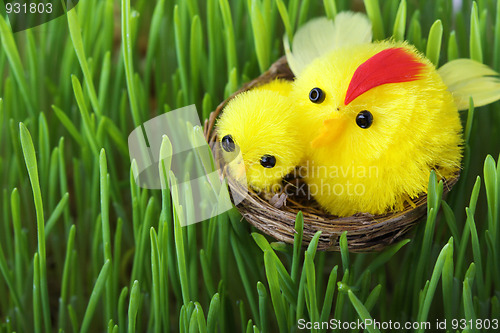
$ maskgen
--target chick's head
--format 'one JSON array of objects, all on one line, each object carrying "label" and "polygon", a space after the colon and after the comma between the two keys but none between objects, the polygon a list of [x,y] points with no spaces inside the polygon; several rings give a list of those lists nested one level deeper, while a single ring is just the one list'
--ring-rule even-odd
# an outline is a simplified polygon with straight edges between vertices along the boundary
[{"label": "chick's head", "polygon": [[299,163],[303,155],[303,144],[299,137],[299,133],[296,127],[296,115],[292,110],[292,105],[289,99],[289,93],[291,89],[291,82],[277,80],[237,95],[228,103],[217,123],[217,134],[220,142],[222,153],[232,177],[242,182],[246,181],[251,187],[257,190],[274,191],[278,189],[284,176],[290,173]]},{"label": "chick's head", "polygon": [[[453,135],[447,139],[450,133],[455,134],[461,130],[457,110],[453,103],[452,97],[432,64],[413,47],[404,43],[382,42],[340,49],[312,63],[294,83],[293,93],[297,110],[310,120],[305,125],[304,132],[310,140],[312,148],[325,148],[349,159],[355,157],[372,160],[380,158],[393,148],[406,150],[434,143],[437,148],[452,141],[456,146],[461,142]],[[376,57],[387,59],[378,63]],[[392,76],[386,73],[397,72]]]}]

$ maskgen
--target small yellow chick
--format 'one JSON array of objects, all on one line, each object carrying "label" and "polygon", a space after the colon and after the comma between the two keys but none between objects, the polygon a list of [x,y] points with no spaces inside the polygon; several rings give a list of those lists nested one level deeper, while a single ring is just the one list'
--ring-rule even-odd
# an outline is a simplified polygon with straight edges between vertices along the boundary
[{"label": "small yellow chick", "polygon": [[[304,116],[297,126],[310,143],[306,153],[307,181],[310,193],[329,212],[338,216],[346,216],[362,212],[381,214],[402,209],[405,202],[426,192],[430,171],[435,170],[438,176],[446,178],[454,176],[460,169],[462,146],[462,129],[457,106],[463,108],[468,100],[468,90],[453,96],[444,80],[456,86],[453,91],[458,91],[463,84],[459,84],[460,76],[455,73],[453,78],[449,73],[459,68],[454,63],[440,74],[432,64],[412,46],[402,42],[386,41],[375,43],[367,43],[338,49],[311,62],[296,79],[291,96],[296,109]],[[490,76],[492,71],[482,64],[466,60],[463,64],[469,75],[478,78],[488,72]],[[477,105],[483,105],[499,98],[497,79],[490,88],[497,91],[486,99],[477,98]]]},{"label": "small yellow chick", "polygon": [[292,105],[289,96],[292,86],[290,81],[276,80],[269,83],[237,95],[225,107],[222,114],[217,123],[216,129],[223,153],[223,156],[227,163],[231,176],[241,182],[247,182],[253,189],[261,191],[275,191],[280,188],[282,179],[300,163],[304,153],[305,144],[296,128],[298,114],[292,111]]}]

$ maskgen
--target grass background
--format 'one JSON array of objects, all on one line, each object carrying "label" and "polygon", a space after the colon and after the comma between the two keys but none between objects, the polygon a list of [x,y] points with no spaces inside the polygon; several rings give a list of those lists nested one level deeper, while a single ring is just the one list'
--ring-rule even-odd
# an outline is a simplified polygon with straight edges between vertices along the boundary
[{"label": "grass background", "polygon": [[[0,30],[0,332],[94,332],[176,331],[187,332],[296,332],[298,319],[351,321],[370,317],[382,321],[410,321],[500,318],[500,165],[495,161],[500,151],[500,103],[463,113],[465,156],[461,180],[444,202],[441,198],[442,185],[431,176],[428,215],[409,237],[380,253],[354,254],[347,252],[347,236],[341,237],[342,253],[316,252],[316,237],[308,248],[300,248],[302,217],[297,217],[295,245],[285,245],[255,232],[234,210],[207,221],[183,228],[179,225],[180,208],[172,204],[169,193],[139,189],[132,179],[127,144],[128,133],[145,121],[172,109],[195,103],[205,119],[215,106],[243,83],[255,77],[282,55],[282,34],[290,35],[309,18],[326,15],[332,18],[343,9],[367,10],[377,39],[391,37],[410,40],[437,65],[458,57],[471,57],[500,70],[500,1],[464,1],[461,9],[454,13],[451,0],[415,1],[275,0],[139,1],[83,0],[69,14],[35,28],[12,34],[2,6]],[[472,326],[459,331],[482,331]]]}]

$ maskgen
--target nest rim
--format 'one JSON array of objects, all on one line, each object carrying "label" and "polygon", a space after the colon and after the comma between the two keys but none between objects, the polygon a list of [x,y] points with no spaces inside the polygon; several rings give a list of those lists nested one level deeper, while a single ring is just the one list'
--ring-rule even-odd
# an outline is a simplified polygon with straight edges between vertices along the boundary
[{"label": "nest rim", "polygon": [[[260,196],[250,188],[246,188],[233,181],[228,177],[231,191],[235,191],[245,199],[235,206],[244,218],[252,225],[264,233],[280,241],[291,244],[294,242],[296,216],[301,211],[304,218],[302,245],[307,246],[317,231],[322,231],[318,244],[318,250],[325,251],[340,251],[339,239],[343,232],[347,231],[348,248],[350,252],[367,252],[380,251],[404,237],[427,214],[427,195],[424,193],[413,199],[411,205],[407,203],[402,211],[392,212],[380,215],[374,215],[367,213],[359,213],[346,217],[338,217],[316,209],[315,207],[301,206],[293,203],[279,208]],[[245,85],[219,104],[204,123],[204,135],[212,149],[218,142],[215,127],[216,120],[222,112],[225,106],[232,98],[241,93],[278,78],[292,81],[294,76],[287,64],[286,57],[284,56],[274,62],[267,71]],[[443,179],[443,196],[447,194],[457,182],[460,176],[458,173],[455,177],[448,179]],[[224,170],[221,157],[215,159],[221,163],[218,170]]]}]

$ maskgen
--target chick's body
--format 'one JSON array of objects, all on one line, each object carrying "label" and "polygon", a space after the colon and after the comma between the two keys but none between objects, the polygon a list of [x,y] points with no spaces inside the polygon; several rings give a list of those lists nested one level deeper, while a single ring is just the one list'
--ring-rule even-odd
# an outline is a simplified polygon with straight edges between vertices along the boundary
[{"label": "chick's body", "polygon": [[[296,128],[298,114],[292,111],[292,105],[289,96],[292,86],[290,81],[276,80],[269,83],[239,94],[228,103],[217,123],[217,132],[222,148],[224,157],[228,165],[231,175],[236,179],[242,182],[247,182],[253,189],[268,191],[277,189],[280,185],[283,177],[292,171],[300,162],[304,154],[305,143]],[[240,153],[239,157],[234,157],[235,153]]]},{"label": "chick's body", "polygon": [[[307,181],[310,193],[330,213],[340,216],[346,216],[361,212],[379,214],[402,209],[405,201],[415,197],[426,191],[430,172],[434,169],[439,177],[451,177],[459,171],[461,158],[461,125],[457,108],[450,93],[433,65],[417,52],[415,48],[406,44],[388,41],[348,47],[336,50],[312,62],[295,81],[292,94],[296,110],[303,116],[297,126],[311,144],[306,151]],[[411,56],[415,64],[419,67],[418,76],[404,82],[378,84],[359,94],[361,87],[379,79],[397,67],[395,63],[384,63],[383,70],[376,73],[368,73],[377,70],[377,66],[364,64],[377,54],[392,52],[386,50],[397,50],[402,58]],[[353,89],[353,76],[362,65],[364,79],[358,79],[358,95],[347,96]],[[322,100],[312,103],[310,96],[312,88],[320,88],[323,94]]]}]

